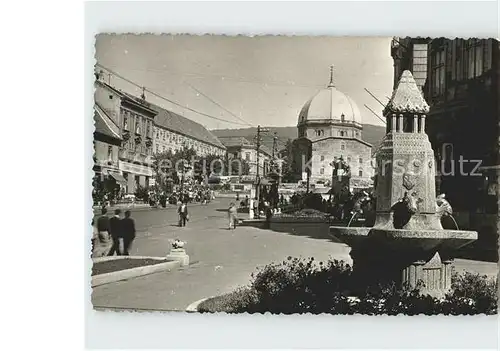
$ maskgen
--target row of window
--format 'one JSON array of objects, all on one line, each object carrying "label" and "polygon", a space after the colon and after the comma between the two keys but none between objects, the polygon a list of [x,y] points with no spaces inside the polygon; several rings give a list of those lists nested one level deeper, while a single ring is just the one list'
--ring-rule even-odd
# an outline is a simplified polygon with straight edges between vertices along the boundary
[{"label": "row of window", "polygon": [[133,139],[135,138],[131,138],[125,142],[124,147],[129,150],[148,155],[152,155],[152,147],[149,147],[145,145],[144,140],[140,143],[137,142]]},{"label": "row of window", "polygon": [[[358,161],[361,165],[363,162],[363,158],[361,157],[359,157]],[[320,156],[320,161],[324,161],[325,160],[325,156],[323,155]],[[350,163],[351,161],[351,157],[347,157],[347,162]]]},{"label": "row of window", "polygon": [[[325,169],[323,168],[320,169],[320,174],[323,175],[325,174]],[[363,176],[363,171],[361,170],[358,171],[358,176],[361,177]]]},{"label": "row of window", "polygon": [[[346,130],[339,130],[338,132],[337,130],[337,135],[343,137],[347,137],[349,136],[349,132]],[[325,135],[325,131],[320,129],[316,129],[315,132],[315,136],[319,137]],[[360,137],[360,135],[359,131],[353,131],[352,134],[353,137],[358,138]]]},{"label": "row of window", "polygon": [[123,123],[123,129],[127,131],[133,131],[137,134],[144,135],[149,137],[153,136],[151,135],[153,124],[152,120],[140,115],[133,112],[124,108],[121,108],[122,119]]},{"label": "row of window", "polygon": [[460,81],[466,79],[471,79],[479,76],[491,68],[492,58],[492,44],[491,40],[481,40],[471,39],[466,41],[462,39],[457,39],[449,42],[431,53],[431,92],[434,96],[444,94],[446,86],[446,71],[450,72],[451,81]]},{"label": "row of window", "polygon": [[162,140],[171,144],[180,144],[184,145],[189,148],[193,148],[195,151],[206,154],[216,154],[219,150],[214,147],[181,135],[159,128],[155,128],[155,132],[156,140]]}]

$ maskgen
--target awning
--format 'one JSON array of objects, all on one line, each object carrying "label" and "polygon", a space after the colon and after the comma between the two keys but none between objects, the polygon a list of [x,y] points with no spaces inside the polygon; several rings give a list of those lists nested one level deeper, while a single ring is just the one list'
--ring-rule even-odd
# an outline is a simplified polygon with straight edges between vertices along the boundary
[{"label": "awning", "polygon": [[124,177],[120,174],[115,172],[109,172],[109,176],[110,175],[119,183],[123,184],[127,184],[127,182]]}]

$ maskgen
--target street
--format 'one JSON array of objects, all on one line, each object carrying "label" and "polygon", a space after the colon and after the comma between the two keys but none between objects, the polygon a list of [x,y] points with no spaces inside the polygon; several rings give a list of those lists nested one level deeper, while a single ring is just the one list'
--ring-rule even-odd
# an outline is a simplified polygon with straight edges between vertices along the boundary
[{"label": "street", "polygon": [[[251,227],[240,227],[233,231],[227,230],[227,217],[226,210],[232,199],[226,198],[218,198],[213,202],[205,206],[195,204],[189,205],[190,220],[186,228],[177,227],[177,215],[176,208],[139,210],[131,212],[138,232],[130,255],[151,256],[164,256],[169,252],[171,239],[178,239],[187,242],[186,250],[190,257],[189,267],[167,272],[163,272],[96,287],[93,291],[92,300],[95,307],[121,308],[129,308],[149,310],[184,310],[190,303],[206,297],[222,294],[249,283],[251,272],[267,264],[284,260],[289,256],[313,257],[318,260],[327,260],[329,256],[352,263],[349,253],[350,248],[346,245],[333,242],[327,237],[307,237],[258,229]],[[496,275],[496,264],[458,259],[453,266],[459,271],[466,269],[473,272],[491,275]]]}]

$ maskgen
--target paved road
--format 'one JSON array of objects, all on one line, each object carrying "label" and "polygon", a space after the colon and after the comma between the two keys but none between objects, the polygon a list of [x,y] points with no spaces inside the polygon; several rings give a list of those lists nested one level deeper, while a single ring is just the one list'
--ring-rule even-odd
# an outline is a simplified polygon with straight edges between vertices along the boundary
[{"label": "paved road", "polygon": [[[175,209],[139,211],[132,213],[139,231],[130,255],[166,256],[170,247],[169,240],[177,238],[187,242],[187,250],[191,263],[189,267],[169,272],[164,272],[100,286],[94,289],[92,299],[94,306],[99,307],[173,310],[183,310],[191,303],[202,298],[228,292],[249,282],[251,273],[260,267],[272,262],[284,260],[288,256],[314,257],[319,260],[327,260],[330,256],[352,263],[348,253],[350,249],[346,245],[333,242],[325,238],[307,237],[258,229],[250,227],[241,227],[231,231],[227,229],[227,215],[224,211],[231,199],[219,199],[206,206],[193,205],[189,207],[191,220],[185,228],[176,227],[177,215]],[[455,265],[458,270],[468,269],[486,274],[496,274],[496,264],[481,263],[474,261],[457,260]]]}]

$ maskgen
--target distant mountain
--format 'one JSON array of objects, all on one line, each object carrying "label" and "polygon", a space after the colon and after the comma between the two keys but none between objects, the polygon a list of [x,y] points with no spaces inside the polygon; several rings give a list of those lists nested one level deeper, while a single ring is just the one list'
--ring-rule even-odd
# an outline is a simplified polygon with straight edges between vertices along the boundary
[{"label": "distant mountain", "polygon": [[[292,126],[288,127],[268,127],[269,132],[262,134],[263,144],[272,149],[273,139],[273,133],[276,132],[278,137],[278,148],[282,149],[288,139],[295,139],[298,135],[296,127]],[[362,139],[367,142],[373,145],[374,148],[378,146],[385,134],[385,127],[368,124],[364,124],[363,127]],[[212,133],[218,137],[238,136],[247,138],[248,140],[253,141],[257,132],[257,128],[253,127],[248,128],[232,129],[225,129],[211,130]]]}]

